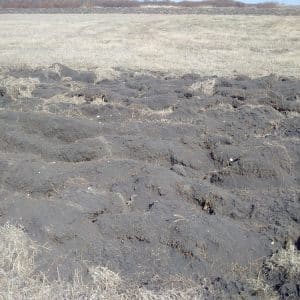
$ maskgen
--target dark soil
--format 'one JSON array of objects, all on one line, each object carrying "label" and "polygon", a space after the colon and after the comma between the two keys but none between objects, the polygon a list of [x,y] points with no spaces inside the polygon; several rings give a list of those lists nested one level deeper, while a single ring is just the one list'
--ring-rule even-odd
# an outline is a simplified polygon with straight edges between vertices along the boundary
[{"label": "dark soil", "polygon": [[240,7],[180,7],[182,8],[174,7],[150,7],[146,8],[142,6],[140,7],[104,7],[82,8],[18,8],[6,9],[0,8],[0,14],[7,13],[45,13],[55,14],[66,13],[82,14],[97,13],[101,14],[105,13],[130,14],[166,14],[173,15],[190,14],[221,15],[267,15],[290,16],[300,16],[300,10],[299,6],[281,6],[274,8]]},{"label": "dark soil", "polygon": [[[300,177],[300,81],[294,78],[279,77],[274,75],[252,79],[242,75],[234,78],[204,77],[196,74],[174,77],[167,74],[119,70],[121,75],[118,79],[98,81],[93,72],[79,72],[58,64],[54,68],[3,70],[8,75],[18,78],[38,78],[40,82],[33,91],[31,97],[13,97],[6,86],[0,86],[0,220],[2,224],[8,221],[22,224],[31,237],[51,249],[46,257],[40,258],[40,268],[51,277],[57,276],[57,268],[62,277],[69,278],[79,266],[84,270],[86,261],[91,264],[108,266],[128,280],[153,288],[177,276],[202,284],[208,299],[243,297],[257,297],[247,280],[262,271],[264,261],[291,240],[299,250],[300,222]],[[297,279],[285,285],[283,293],[275,287],[282,270],[267,276],[266,280],[283,299],[297,299]]]}]

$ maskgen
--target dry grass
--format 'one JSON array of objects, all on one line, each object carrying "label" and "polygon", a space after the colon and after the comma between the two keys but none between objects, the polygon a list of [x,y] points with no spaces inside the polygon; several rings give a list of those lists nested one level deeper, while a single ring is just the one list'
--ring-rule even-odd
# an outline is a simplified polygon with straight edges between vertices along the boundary
[{"label": "dry grass", "polygon": [[[300,273],[300,256],[299,251],[295,248],[294,244],[290,243],[285,249],[281,249],[273,254],[270,258],[266,260],[265,265],[267,269],[277,272],[281,272],[283,278],[287,281],[294,278],[295,283],[299,277]],[[253,292],[257,295],[261,297],[261,299],[267,299],[276,300],[280,298],[278,294],[270,284],[266,282],[265,278],[259,273],[256,279],[252,278],[247,280],[250,285],[253,289]]]},{"label": "dry grass", "polygon": [[3,79],[0,74],[0,86],[4,86],[6,89],[8,94],[14,99],[25,97],[29,98],[32,94],[31,95],[32,92],[35,88],[38,83],[39,85],[39,80],[36,78],[16,78],[12,76],[6,75],[8,76],[3,76]]},{"label": "dry grass", "polygon": [[56,62],[60,62],[76,68],[96,68],[101,77],[112,76],[116,67],[170,72],[177,73],[195,72],[205,75],[231,75],[236,72],[253,76],[258,76],[272,73],[300,77],[300,41],[299,36],[300,18],[289,16],[270,16],[172,15],[120,15],[116,14],[60,15],[38,15],[13,14],[0,16],[0,65],[5,66],[27,65],[32,66],[49,65]]},{"label": "dry grass", "polygon": [[159,299],[199,299],[199,292],[196,288],[192,288],[184,290],[177,290],[173,289],[155,293],[145,289],[126,285],[122,280],[119,275],[106,268],[97,266],[89,268],[91,279],[90,283],[83,283],[80,274],[76,273],[72,282],[59,281],[50,281],[41,273],[36,271],[36,265],[35,258],[37,253],[44,250],[28,237],[21,227],[17,227],[9,224],[0,227],[0,299],[7,300],[23,299],[30,300],[58,300],[62,299],[69,300],[87,299],[92,300],[105,299],[109,300],[124,299],[158,300]]},{"label": "dry grass", "polygon": [[298,277],[300,274],[300,254],[299,252],[292,243],[289,243],[286,248],[287,249],[282,249],[274,254],[273,255],[269,261],[267,262],[267,266],[272,269],[273,268],[282,268],[287,271],[287,273],[290,278],[294,277]]}]

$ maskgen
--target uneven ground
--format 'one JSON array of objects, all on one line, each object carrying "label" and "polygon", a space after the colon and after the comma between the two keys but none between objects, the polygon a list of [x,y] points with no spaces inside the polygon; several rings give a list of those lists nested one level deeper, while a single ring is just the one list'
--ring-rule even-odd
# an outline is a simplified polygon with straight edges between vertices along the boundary
[{"label": "uneven ground", "polygon": [[[292,59],[299,51],[297,35],[296,17],[270,17],[166,16],[136,16],[127,27],[129,16],[76,16],[4,15],[0,22],[1,69],[0,74],[0,225],[0,295],[5,298],[10,293],[16,299],[77,299],[84,296],[97,299],[120,299],[121,295],[128,299],[272,299],[297,299],[300,295],[299,279],[300,269],[300,190],[300,99],[299,58]],[[247,45],[258,46],[265,59],[257,57],[256,66]],[[208,48],[195,47],[186,58],[181,57],[189,46],[202,44]],[[266,66],[272,66],[272,71],[282,75],[256,76],[271,72]],[[279,55],[276,51],[284,44],[289,50]],[[226,23],[229,31],[222,35],[220,30]],[[208,37],[214,34],[218,39],[213,43]],[[259,26],[268,32],[259,36]],[[54,62],[55,58],[73,68]],[[250,76],[236,74],[233,70],[237,70]],[[244,28],[257,33],[251,36]],[[145,47],[145,40],[149,40],[150,48]],[[217,57],[217,46],[223,47]],[[103,45],[106,36],[109,41]]]},{"label": "uneven ground", "polygon": [[[154,287],[177,276],[207,287],[213,296],[214,290],[208,285],[216,285],[216,289],[231,294],[250,292],[244,285],[261,270],[264,259],[288,243],[296,243],[299,235],[299,139],[300,85],[298,80],[273,76],[254,79],[242,76],[231,79],[193,75],[176,77],[155,73],[122,72],[118,79],[97,81],[94,72],[77,72],[62,65],[56,64],[46,69],[7,69],[2,77],[0,125],[1,177],[1,222],[11,221],[21,223],[32,238],[51,250],[40,262],[40,269],[51,277],[56,277],[58,270],[61,277],[68,279],[78,267],[85,270],[85,260],[94,265],[107,266],[127,279],[149,287]],[[268,283],[280,292],[295,296],[299,291],[295,276],[290,279],[275,278]]]}]

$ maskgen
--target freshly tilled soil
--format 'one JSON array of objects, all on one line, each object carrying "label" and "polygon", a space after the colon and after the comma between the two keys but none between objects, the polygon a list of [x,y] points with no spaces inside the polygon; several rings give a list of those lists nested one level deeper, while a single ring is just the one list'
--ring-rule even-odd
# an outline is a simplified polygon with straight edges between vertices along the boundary
[{"label": "freshly tilled soil", "polygon": [[[57,63],[49,68],[2,70],[1,78],[34,78],[36,83],[32,91],[24,96],[24,86],[15,86],[14,93],[0,82],[0,219],[2,224],[8,221],[22,224],[31,237],[51,249],[47,257],[41,258],[40,269],[50,277],[61,276],[68,279],[78,267],[85,268],[84,260],[96,265],[107,266],[129,280],[152,288],[177,276],[202,285],[212,299],[217,295],[234,297],[243,294],[254,296],[247,280],[261,271],[265,260],[289,241],[299,245],[300,213],[299,193],[300,173],[300,80],[272,75],[253,79],[243,76],[231,78],[206,77],[191,73],[177,78],[168,74],[119,70],[120,75],[118,79],[98,81],[92,71],[76,71]],[[266,281],[283,298],[297,296],[297,281],[281,282],[285,289],[278,287],[278,276],[266,276]]]}]

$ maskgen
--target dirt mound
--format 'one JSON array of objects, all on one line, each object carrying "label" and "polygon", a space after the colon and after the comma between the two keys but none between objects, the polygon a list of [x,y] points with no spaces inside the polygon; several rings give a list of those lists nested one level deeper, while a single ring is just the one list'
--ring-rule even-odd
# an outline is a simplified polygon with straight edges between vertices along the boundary
[{"label": "dirt mound", "polygon": [[[299,113],[300,82],[296,79],[271,76],[253,79],[243,76],[233,78],[203,77],[196,74],[174,77],[158,73],[139,73],[121,70],[119,79],[96,81],[96,75],[88,71],[76,71],[58,64],[49,68],[13,70],[2,71],[0,85],[0,218],[2,225],[9,221],[23,225],[30,237],[51,249],[46,257],[40,257],[39,268],[51,278],[56,278],[58,270],[61,277],[69,278],[76,268],[87,269],[83,261],[108,267],[126,279],[152,289],[177,276],[200,284],[207,293],[207,298],[252,295],[257,292],[250,279],[269,266],[265,259],[283,248],[288,240],[299,244],[300,122]],[[293,274],[279,292],[280,296],[297,294],[295,286],[297,276]],[[278,267],[264,277],[274,294],[278,292],[275,282],[283,271]],[[8,83],[13,82],[31,82],[30,93],[15,93]]]}]

